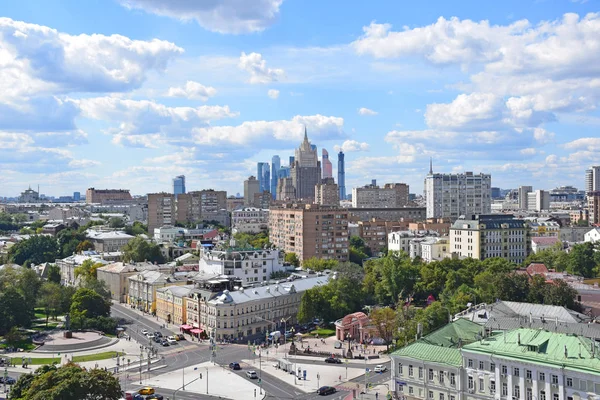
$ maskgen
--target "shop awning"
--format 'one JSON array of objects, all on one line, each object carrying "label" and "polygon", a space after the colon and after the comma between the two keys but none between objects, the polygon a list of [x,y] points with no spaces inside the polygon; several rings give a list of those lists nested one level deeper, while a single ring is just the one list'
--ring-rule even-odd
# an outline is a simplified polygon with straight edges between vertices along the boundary
[{"label": "shop awning", "polygon": [[204,331],[201,329],[194,328],[196,329],[192,329],[190,332],[194,334],[199,334]]},{"label": "shop awning", "polygon": [[185,324],[186,325],[181,325],[181,329],[188,330],[192,328],[192,326]]}]

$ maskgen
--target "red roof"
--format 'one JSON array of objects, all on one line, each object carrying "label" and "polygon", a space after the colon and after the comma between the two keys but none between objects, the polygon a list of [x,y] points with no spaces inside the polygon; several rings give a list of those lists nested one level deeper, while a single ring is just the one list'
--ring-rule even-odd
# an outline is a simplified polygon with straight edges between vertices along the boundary
[{"label": "red roof", "polygon": [[548,273],[549,272],[545,264],[541,263],[531,263],[526,269],[528,274],[532,276],[540,274],[544,275]]},{"label": "red roof", "polygon": [[550,246],[555,244],[560,241],[558,237],[534,237],[530,240],[534,243],[538,245],[546,246]]},{"label": "red roof", "polygon": [[208,240],[213,239],[219,235],[218,229],[217,231],[216,229],[202,235],[204,240]]}]

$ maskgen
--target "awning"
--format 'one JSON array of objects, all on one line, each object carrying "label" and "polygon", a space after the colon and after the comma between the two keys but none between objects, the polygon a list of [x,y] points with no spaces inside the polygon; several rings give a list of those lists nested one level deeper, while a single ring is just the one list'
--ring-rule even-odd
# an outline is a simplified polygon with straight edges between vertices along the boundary
[{"label": "awning", "polygon": [[181,329],[188,330],[192,328],[192,326],[185,324],[186,325],[181,325]]},{"label": "awning", "polygon": [[204,331],[201,329],[194,328],[196,329],[192,329],[190,332],[193,334],[199,334]]}]

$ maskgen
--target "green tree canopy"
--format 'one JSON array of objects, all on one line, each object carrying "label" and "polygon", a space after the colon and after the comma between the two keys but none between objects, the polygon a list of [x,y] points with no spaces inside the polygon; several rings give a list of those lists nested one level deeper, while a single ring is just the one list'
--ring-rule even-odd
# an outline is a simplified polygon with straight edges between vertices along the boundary
[{"label": "green tree canopy", "polygon": [[398,317],[395,310],[389,307],[384,307],[382,308],[375,308],[369,315],[371,324],[374,325],[380,338],[384,340],[386,345],[387,350],[389,350],[389,346],[398,330]]},{"label": "green tree canopy", "polygon": [[129,225],[125,227],[125,232],[130,235],[135,236],[146,234],[148,233],[147,226],[142,223],[143,222],[136,221],[131,225]]},{"label": "green tree canopy", "polygon": [[94,291],[86,288],[79,288],[72,297],[72,303],[70,308],[70,312],[74,318],[77,316],[83,316],[87,318],[108,317],[110,314],[110,302]]},{"label": "green tree canopy", "polygon": [[120,217],[113,217],[109,219],[109,227],[112,228],[123,228],[125,225],[125,221]]},{"label": "green tree canopy", "polygon": [[141,237],[136,237],[128,242],[122,249],[123,255],[123,260],[127,262],[140,262],[145,261],[152,262],[163,263],[164,259],[160,250],[159,246],[153,243],[150,243]]},{"label": "green tree canopy", "polygon": [[29,264],[41,264],[47,262],[54,262],[59,254],[59,250],[57,241],[54,237],[42,235],[34,235],[27,239],[19,242],[9,248],[8,253],[9,258],[12,262],[20,265]]},{"label": "green tree canopy", "polygon": [[317,257],[312,257],[312,258],[305,260],[302,264],[303,269],[309,269],[315,271],[322,271],[328,269],[333,269],[338,265],[338,261],[334,260],[330,260],[315,258]]},{"label": "green tree canopy", "polygon": [[61,281],[61,275],[60,268],[55,264],[51,264],[46,267],[48,268],[47,277],[48,281],[51,282],[59,284]]},{"label": "green tree canopy", "polygon": [[284,257],[285,262],[287,262],[296,267],[299,267],[300,263],[300,261],[297,256],[297,254],[293,252],[290,252],[285,254],[285,259]]},{"label": "green tree canopy", "polygon": [[24,310],[25,299],[21,293],[14,287],[7,287],[0,292],[0,335],[4,335],[14,327],[28,327],[31,322],[31,313],[26,309]]},{"label": "green tree canopy", "polygon": [[10,396],[10,400],[56,400],[75,399],[98,400],[118,400],[121,396],[121,389],[118,378],[108,371],[101,369],[92,369],[88,370],[75,364],[70,363],[62,367],[46,366],[39,369],[34,373],[22,376],[13,387]]}]

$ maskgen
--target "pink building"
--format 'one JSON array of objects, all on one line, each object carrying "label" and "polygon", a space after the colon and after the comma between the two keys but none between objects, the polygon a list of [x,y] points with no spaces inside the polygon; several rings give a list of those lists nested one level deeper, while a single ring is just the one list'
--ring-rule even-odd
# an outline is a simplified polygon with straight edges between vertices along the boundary
[{"label": "pink building", "polygon": [[362,312],[357,312],[347,315],[343,318],[335,322],[336,332],[336,338],[341,341],[347,340],[347,335],[349,334],[351,339],[357,342],[362,343],[370,337],[370,321],[367,315]]},{"label": "pink building", "polygon": [[329,161],[329,156],[327,150],[323,148],[322,151],[322,163],[321,161],[322,169],[322,177],[323,179],[327,178],[331,178],[333,177],[332,172],[332,164],[330,160]]}]

